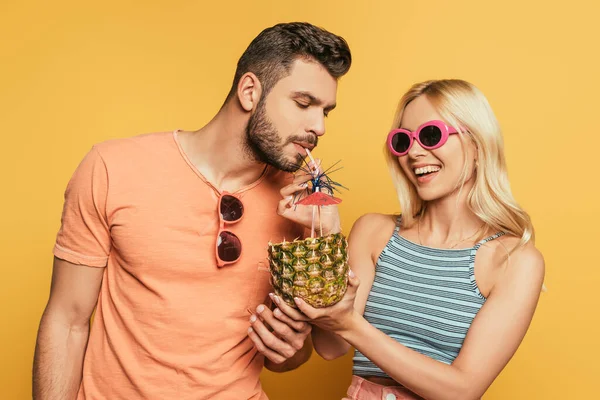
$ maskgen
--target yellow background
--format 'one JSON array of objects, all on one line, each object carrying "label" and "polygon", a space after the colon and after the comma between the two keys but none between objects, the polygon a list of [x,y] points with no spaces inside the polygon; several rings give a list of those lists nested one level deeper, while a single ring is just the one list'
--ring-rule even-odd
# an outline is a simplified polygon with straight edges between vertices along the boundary
[{"label": "yellow background", "polygon": [[[0,399],[30,399],[31,366],[37,326],[48,295],[53,243],[59,225],[63,191],[72,171],[92,144],[107,139],[176,128],[197,129],[217,111],[229,89],[237,59],[261,29],[281,21],[306,20],[346,37],[355,57],[351,71],[340,83],[337,110],[331,114],[318,154],[328,164],[341,159],[345,168],[334,176],[352,190],[343,195],[342,212],[345,232],[359,215],[368,212],[395,212],[399,210],[380,149],[400,95],[414,82],[432,78],[459,77],[473,82],[486,93],[504,129],[509,172],[515,196],[531,214],[538,233],[537,245],[546,257],[548,293],[543,294],[535,319],[518,353],[483,398],[487,399],[584,399],[598,397],[600,323],[598,307],[599,181],[600,121],[597,117],[600,67],[598,52],[600,6],[594,1],[407,1],[366,2],[340,1],[153,1],[54,2],[5,0],[0,7],[0,125],[1,223],[0,336]],[[340,399],[350,379],[351,356],[327,364],[314,355],[308,364],[289,374],[263,373],[264,387],[273,400],[316,399]]]}]

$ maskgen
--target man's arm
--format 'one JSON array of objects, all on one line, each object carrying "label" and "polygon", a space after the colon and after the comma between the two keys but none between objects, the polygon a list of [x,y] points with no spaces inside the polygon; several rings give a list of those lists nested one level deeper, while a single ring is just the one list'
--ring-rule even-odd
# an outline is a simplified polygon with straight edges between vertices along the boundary
[{"label": "man's arm", "polygon": [[97,302],[104,269],[100,268],[76,265],[55,257],[54,262],[51,287],[49,300],[41,319],[35,351],[33,370],[33,400],[66,400],[75,399],[81,382],[83,361],[89,335],[90,318]]}]

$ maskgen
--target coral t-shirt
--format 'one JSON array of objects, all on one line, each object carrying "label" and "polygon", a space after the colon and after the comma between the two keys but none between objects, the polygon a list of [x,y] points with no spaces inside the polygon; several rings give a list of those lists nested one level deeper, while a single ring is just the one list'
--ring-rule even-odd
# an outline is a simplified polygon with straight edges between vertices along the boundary
[{"label": "coral t-shirt", "polygon": [[224,400],[267,399],[258,380],[264,361],[247,335],[249,315],[247,310],[265,301],[270,290],[268,264],[266,260],[268,243],[300,237],[304,229],[276,214],[280,188],[291,182],[292,175],[269,167],[257,181],[235,193],[244,204],[244,214],[240,222],[225,225],[240,238],[243,249],[239,262],[220,268],[216,264],[215,247],[219,227],[218,200],[220,192],[208,182],[189,160],[177,141],[177,132],[147,134],[125,139],[112,140],[94,146],[85,157],[68,183],[60,228],[53,255],[72,263],[92,267],[105,268],[96,312],[84,361],[83,376],[78,399],[220,399]]}]

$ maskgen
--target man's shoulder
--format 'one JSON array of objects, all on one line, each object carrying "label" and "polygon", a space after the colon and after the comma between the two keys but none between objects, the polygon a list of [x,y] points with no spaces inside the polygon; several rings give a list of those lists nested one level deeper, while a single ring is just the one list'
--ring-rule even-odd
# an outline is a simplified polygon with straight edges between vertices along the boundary
[{"label": "man's shoulder", "polygon": [[129,137],[110,139],[98,143],[93,146],[100,154],[104,158],[121,158],[135,156],[136,154],[145,155],[151,154],[153,150],[164,149],[166,143],[176,145],[171,132],[154,132],[141,134]]}]

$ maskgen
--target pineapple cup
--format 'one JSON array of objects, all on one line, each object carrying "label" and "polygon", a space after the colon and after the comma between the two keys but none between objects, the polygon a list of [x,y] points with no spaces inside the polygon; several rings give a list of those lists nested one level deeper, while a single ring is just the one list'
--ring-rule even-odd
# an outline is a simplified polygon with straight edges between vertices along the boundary
[{"label": "pineapple cup", "polygon": [[310,238],[275,244],[269,244],[269,261],[271,276],[271,282],[275,293],[293,308],[297,308],[293,298],[297,296],[313,307],[318,308],[328,307],[340,301],[347,290],[348,270],[347,240],[341,232],[322,237]]}]

